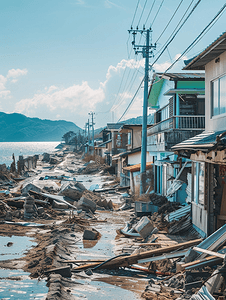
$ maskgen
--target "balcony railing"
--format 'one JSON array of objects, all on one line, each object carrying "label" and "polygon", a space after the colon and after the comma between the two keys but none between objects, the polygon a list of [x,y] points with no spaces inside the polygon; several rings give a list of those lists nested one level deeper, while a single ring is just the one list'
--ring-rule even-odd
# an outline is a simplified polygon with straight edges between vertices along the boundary
[{"label": "balcony railing", "polygon": [[170,130],[170,129],[187,130],[204,130],[205,128],[205,116],[183,115],[179,116],[174,116],[160,122],[154,125],[148,129],[148,135],[156,134],[157,133]]}]

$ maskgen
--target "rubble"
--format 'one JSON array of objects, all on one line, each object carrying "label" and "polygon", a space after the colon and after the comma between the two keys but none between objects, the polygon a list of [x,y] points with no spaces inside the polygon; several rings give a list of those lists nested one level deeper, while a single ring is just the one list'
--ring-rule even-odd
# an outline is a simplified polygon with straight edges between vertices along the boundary
[{"label": "rubble", "polygon": [[[28,233],[36,239],[37,245],[29,250],[24,257],[23,269],[28,272],[32,278],[47,278],[49,289],[47,299],[73,299],[72,293],[66,291],[73,286],[72,279],[75,280],[77,272],[88,269],[86,276],[95,277],[95,273],[103,274],[108,273],[110,279],[112,272],[119,275],[120,270],[126,268],[127,272],[133,272],[134,277],[142,276],[150,281],[142,295],[143,299],[194,299],[198,298],[208,294],[209,300],[216,292],[222,294],[217,285],[214,290],[208,288],[207,279],[213,275],[219,277],[214,273],[217,266],[221,269],[226,251],[224,247],[226,231],[226,224],[212,235],[202,241],[191,227],[189,205],[181,207],[178,203],[169,202],[166,198],[153,193],[146,194],[141,197],[131,196],[128,187],[120,187],[117,181],[110,177],[111,183],[89,190],[78,180],[78,169],[81,163],[75,162],[75,154],[61,152],[51,157],[46,154],[37,161],[37,166],[44,164],[45,168],[49,168],[51,159],[61,161],[52,169],[38,174],[34,172],[24,179],[12,181],[9,174],[10,182],[4,179],[4,187],[0,193],[0,235],[18,235],[22,236]],[[79,257],[81,244],[84,250],[104,242],[115,229],[114,223],[116,216],[120,216],[119,224],[126,223],[124,228],[117,231],[117,236],[108,241],[107,246],[114,242],[116,246],[115,255],[101,257],[101,252],[95,257],[90,256],[84,259]],[[19,261],[0,261],[0,268],[17,268]],[[108,168],[99,166],[95,161],[85,165],[85,169],[98,167],[98,172]],[[103,233],[107,225],[111,230],[103,238]],[[137,214],[137,208],[140,204],[141,214]],[[216,280],[209,284],[215,285]],[[156,280],[150,280],[150,275]],[[118,202],[114,203],[117,196]],[[145,206],[145,212],[142,207]]]}]

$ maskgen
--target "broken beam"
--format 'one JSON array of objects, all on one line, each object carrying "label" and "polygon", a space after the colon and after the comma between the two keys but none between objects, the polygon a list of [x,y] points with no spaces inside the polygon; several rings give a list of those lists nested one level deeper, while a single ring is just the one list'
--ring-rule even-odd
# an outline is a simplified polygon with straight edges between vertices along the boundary
[{"label": "broken beam", "polygon": [[128,266],[133,265],[131,264],[136,264],[139,260],[151,257],[155,255],[155,256],[173,251],[178,249],[182,250],[193,246],[198,244],[203,240],[201,239],[197,239],[190,241],[186,242],[175,245],[157,249],[147,251],[142,253],[129,255],[130,256],[119,257],[112,260],[103,264],[104,265],[99,268],[106,269],[114,269],[119,267]]},{"label": "broken beam", "polygon": [[224,259],[225,258],[225,254],[223,254],[216,252],[205,249],[204,249],[197,247],[193,247],[194,250],[198,252],[200,252],[211,255],[217,257]]}]

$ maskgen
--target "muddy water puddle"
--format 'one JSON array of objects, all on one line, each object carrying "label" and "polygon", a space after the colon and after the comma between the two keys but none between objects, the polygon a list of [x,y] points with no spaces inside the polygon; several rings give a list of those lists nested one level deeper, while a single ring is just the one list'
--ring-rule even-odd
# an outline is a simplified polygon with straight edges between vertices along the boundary
[{"label": "muddy water puddle", "polygon": [[[112,271],[114,270],[105,271],[100,270],[98,273],[94,272],[92,276],[87,276],[84,272],[77,274],[76,283],[80,283],[80,285],[76,285],[76,287],[72,293],[77,297],[87,299],[97,300],[102,299],[130,300],[141,299],[141,295],[147,284],[148,280],[145,275],[142,275],[129,270],[120,270]],[[97,241],[80,241],[76,244],[79,250],[76,254],[76,259],[81,260],[90,260],[107,259],[115,256],[116,247],[116,243],[115,239],[117,234],[115,229],[119,229],[124,222],[123,219],[117,217],[111,212],[104,214],[100,217],[107,217],[109,223],[103,223],[97,224],[93,227],[100,232],[101,238]]]},{"label": "muddy water puddle", "polygon": [[29,274],[21,270],[10,270],[0,269],[0,300],[16,300],[21,299],[28,300],[33,299],[38,300],[42,300],[46,299],[46,297],[48,290],[46,286],[46,282],[43,280],[37,281],[39,280],[33,280],[29,278]]},{"label": "muddy water puddle", "polygon": [[[35,299],[40,300],[45,299],[46,294],[47,296],[48,289],[44,280],[39,281],[30,279],[29,274],[21,270],[0,269],[0,299],[2,300],[11,299],[15,300],[22,299]],[[7,261],[16,259],[22,257],[27,250],[36,245],[36,243],[32,241],[32,238],[25,236],[14,236],[8,237],[0,236],[0,261]]]},{"label": "muddy water puddle", "polygon": [[[82,280],[77,280],[75,281],[82,284],[78,286],[76,286],[76,290],[73,291],[72,294],[82,299],[97,300],[104,300],[108,299],[115,300],[134,300],[141,299],[140,296],[126,289],[122,288],[119,286],[113,284],[113,282],[111,285],[111,280],[112,278],[109,279],[109,283],[98,281],[102,279],[101,278],[97,280],[86,279]],[[124,278],[120,280],[124,281]]]},{"label": "muddy water puddle", "polygon": [[83,240],[77,243],[77,245],[80,250],[77,256],[77,259],[82,260],[80,259],[103,258],[107,258],[106,259],[111,257],[114,256],[114,242],[116,234],[116,232],[114,228],[113,229],[111,224],[100,224],[95,226],[95,229],[99,231],[101,234],[101,238],[98,240],[93,241],[87,240]]},{"label": "muddy water puddle", "polygon": [[24,252],[33,246],[37,245],[34,243],[30,237],[24,236],[12,236],[10,237],[0,236],[0,261],[2,260],[6,260],[19,258],[22,257]]}]

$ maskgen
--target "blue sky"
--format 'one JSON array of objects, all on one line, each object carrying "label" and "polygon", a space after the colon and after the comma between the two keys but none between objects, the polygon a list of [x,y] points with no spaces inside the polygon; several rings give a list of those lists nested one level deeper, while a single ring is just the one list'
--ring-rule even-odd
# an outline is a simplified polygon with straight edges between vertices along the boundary
[{"label": "blue sky", "polygon": [[[180,6],[172,21],[157,44],[156,54],[167,40],[192,0],[120,0],[53,0],[1,0],[0,8],[0,110],[4,112],[19,112],[31,117],[36,117],[55,120],[62,119],[75,122],[78,126],[83,127],[88,118],[88,112],[94,111],[96,127],[104,126],[108,122],[118,120],[132,98],[143,77],[143,60],[141,56],[136,57],[131,49],[131,40],[128,33],[137,7],[133,25],[141,28],[147,19],[146,27],[150,26],[156,16],[155,20],[152,26],[152,41],[155,42],[158,38],[180,2]],[[225,3],[225,0],[202,0],[199,5],[154,67],[156,71],[164,71],[171,63],[195,38],[216,14]],[[197,54],[205,48],[225,30],[225,12],[218,21],[186,56],[190,58]],[[142,107],[143,90],[142,88],[124,119],[141,115]],[[183,65],[182,61],[175,65],[171,71],[180,72]],[[193,0],[190,10],[195,4],[199,0]],[[145,41],[143,36],[141,43]]]}]

